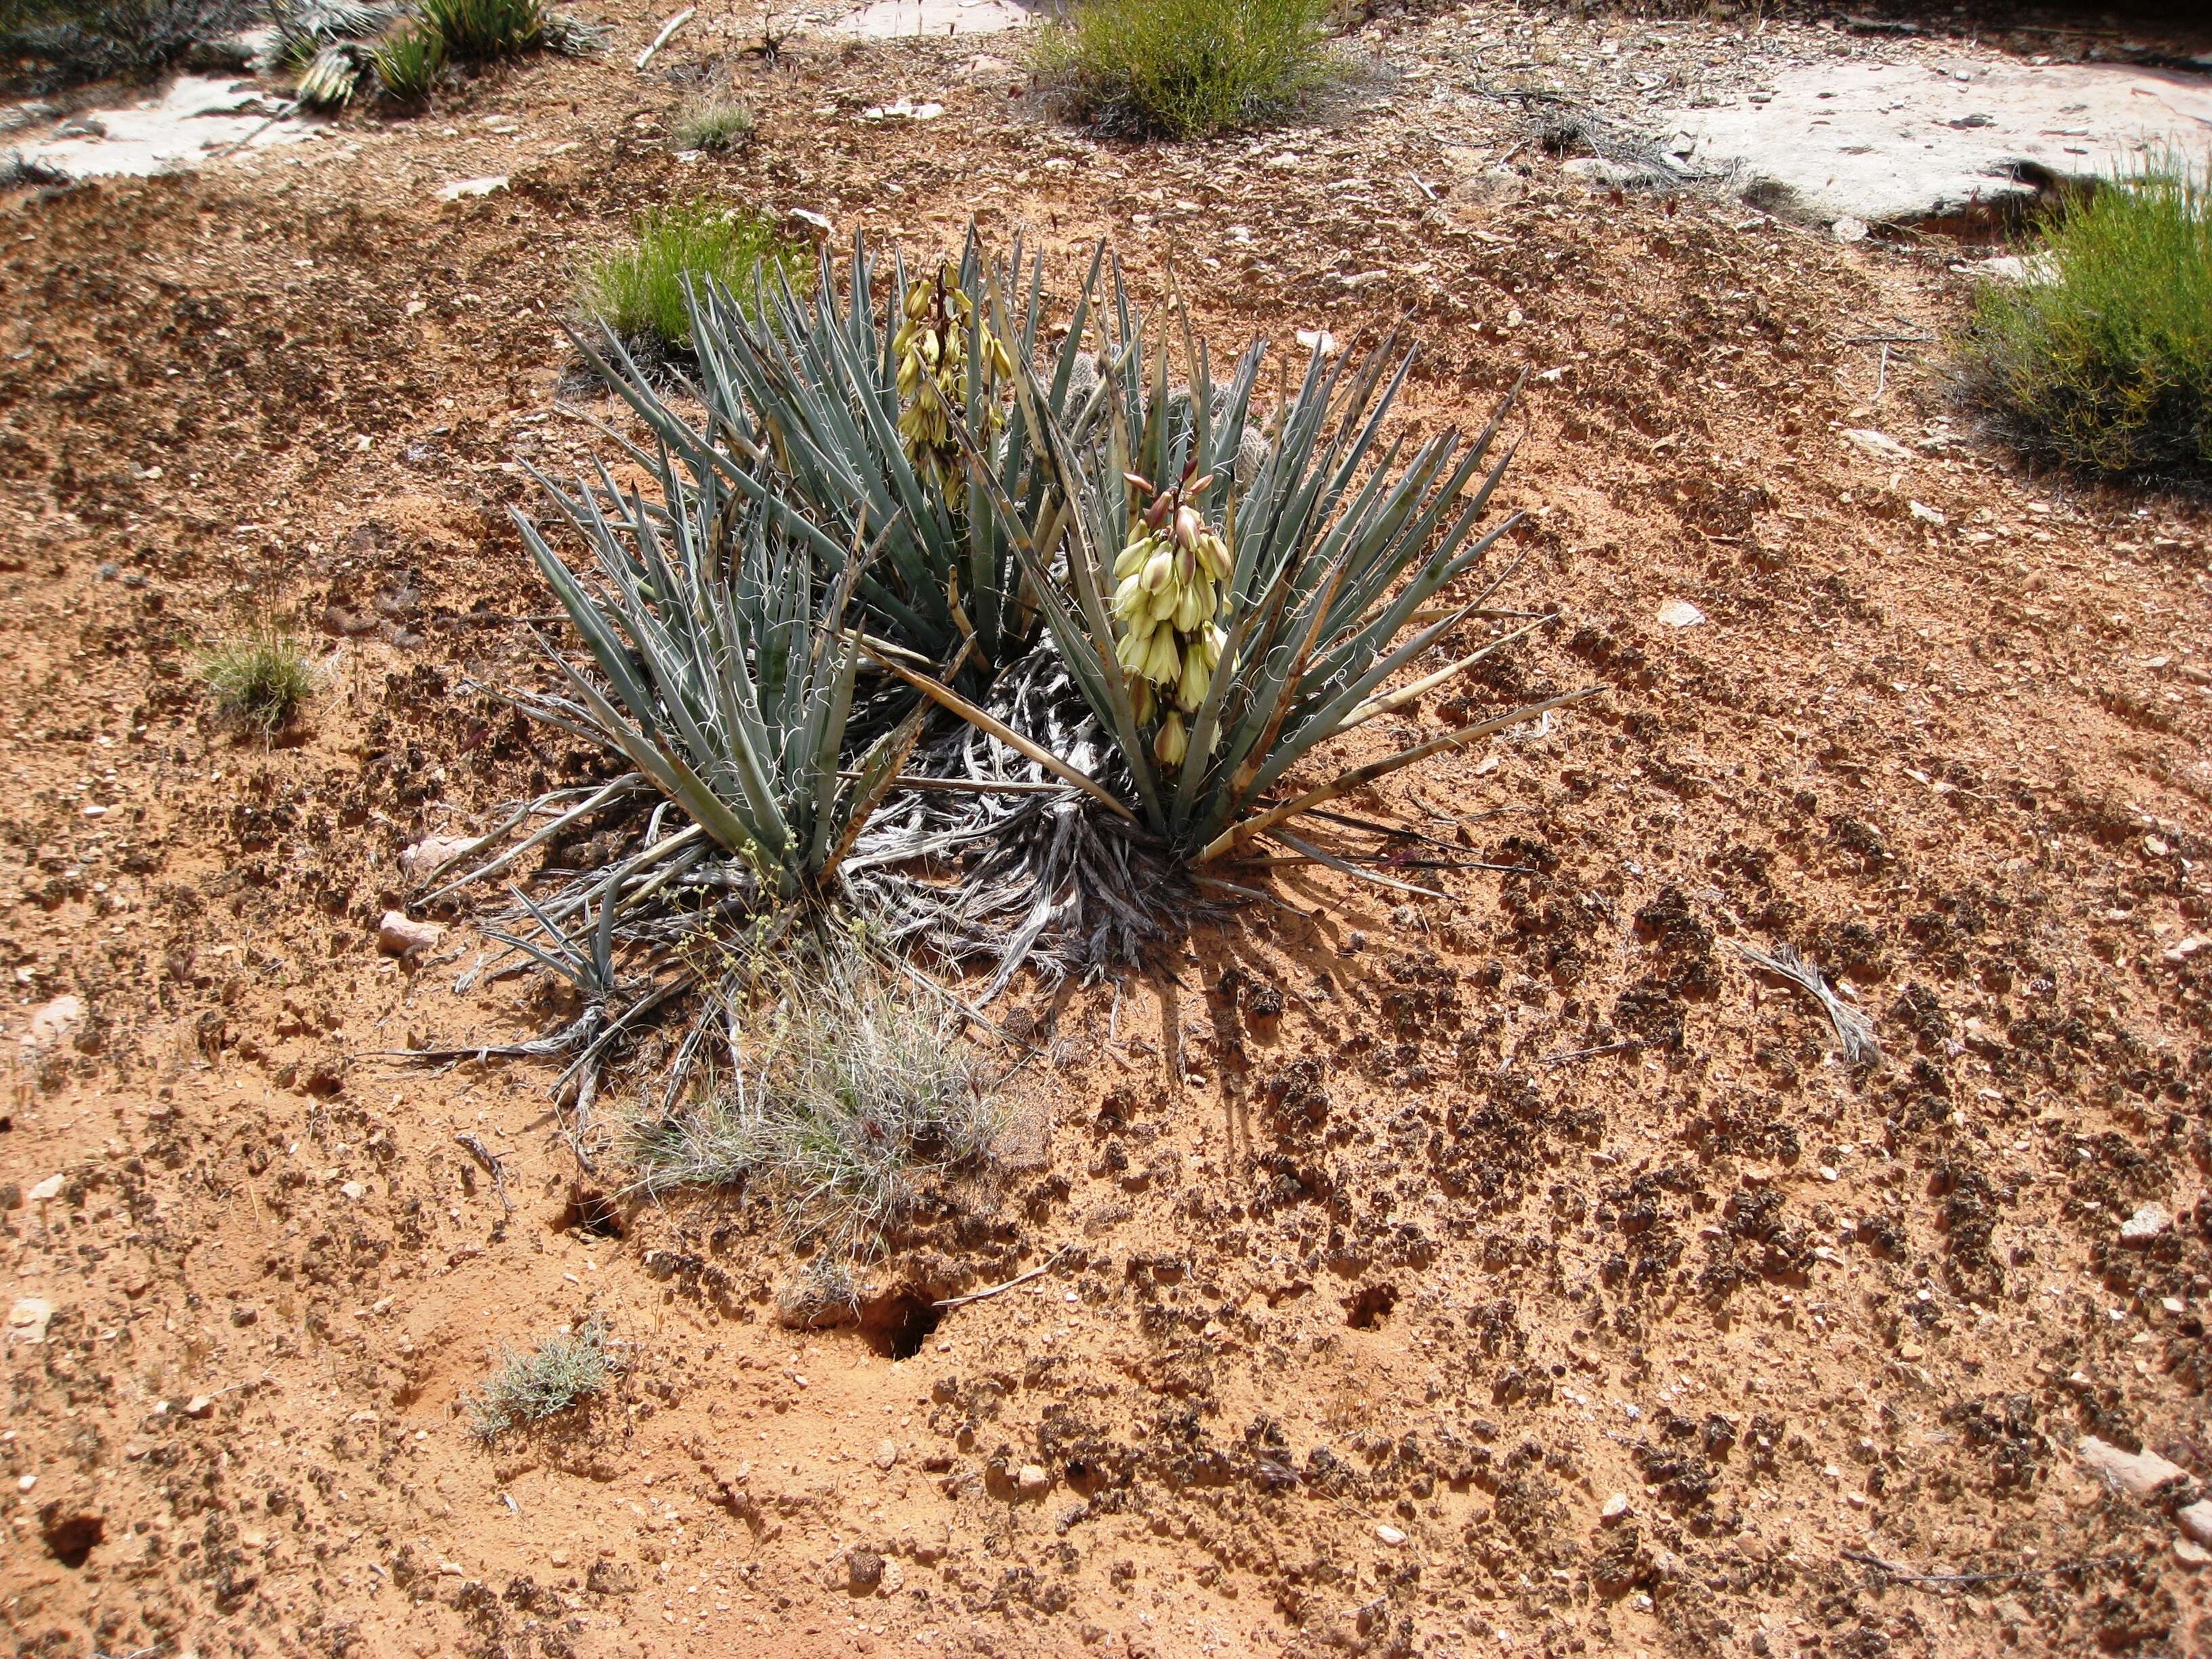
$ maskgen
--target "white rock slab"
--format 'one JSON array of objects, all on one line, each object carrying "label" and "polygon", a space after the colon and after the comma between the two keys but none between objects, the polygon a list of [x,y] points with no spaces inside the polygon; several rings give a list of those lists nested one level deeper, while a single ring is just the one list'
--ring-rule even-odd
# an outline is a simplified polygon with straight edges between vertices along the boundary
[{"label": "white rock slab", "polygon": [[1787,188],[1802,208],[1829,222],[1847,217],[1883,224],[1954,212],[2031,189],[2007,170],[2023,162],[2057,176],[2099,176],[2136,167],[2146,155],[2171,147],[2199,157],[2212,141],[2212,76],[2115,64],[2026,63],[1931,53],[1917,62],[1828,61],[1796,66],[1775,77],[1768,101],[1671,112],[1676,152],[1688,142],[1690,164],[1707,174],[1735,170],[1746,184],[1759,179]]},{"label": "white rock slab", "polygon": [[77,110],[66,125],[72,130],[19,144],[26,161],[45,164],[72,177],[143,176],[201,165],[226,152],[301,143],[319,136],[325,124],[319,117],[300,111],[251,80],[189,74],[177,76],[155,97],[111,107]]},{"label": "white rock slab", "polygon": [[1015,0],[874,0],[836,24],[839,31],[870,38],[962,35],[994,33],[1023,26],[1030,20],[1030,11]]}]

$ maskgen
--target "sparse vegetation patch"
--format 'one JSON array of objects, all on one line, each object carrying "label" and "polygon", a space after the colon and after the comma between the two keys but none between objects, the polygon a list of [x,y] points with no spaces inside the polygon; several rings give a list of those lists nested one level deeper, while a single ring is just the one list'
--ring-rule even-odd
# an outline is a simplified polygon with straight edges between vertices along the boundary
[{"label": "sparse vegetation patch", "polygon": [[727,94],[710,94],[694,100],[679,112],[672,134],[679,150],[727,151],[739,149],[753,139],[756,125],[755,112],[748,101]]},{"label": "sparse vegetation patch", "polygon": [[264,629],[227,641],[207,653],[201,673],[222,716],[245,724],[271,737],[291,724],[314,690],[315,672],[301,643],[281,629]]},{"label": "sparse vegetation patch", "polygon": [[2005,434],[2027,451],[2094,473],[2212,486],[2212,162],[2197,167],[2170,160],[2165,166],[2107,183],[2045,223],[2045,250],[2028,261],[2026,282],[1988,287],[1980,296],[1966,349],[1970,386]]},{"label": "sparse vegetation patch", "polygon": [[695,202],[651,212],[643,218],[632,241],[594,264],[582,283],[582,308],[602,320],[633,349],[688,352],[693,331],[686,287],[702,292],[710,281],[747,300],[753,295],[755,271],[765,264],[764,279],[772,285],[781,274],[802,285],[812,267],[801,251],[763,215],[707,202]]},{"label": "sparse vegetation patch", "polygon": [[607,1328],[597,1318],[550,1339],[528,1352],[504,1350],[501,1363],[469,1407],[471,1429],[480,1440],[489,1441],[505,1432],[541,1422],[606,1391],[616,1374],[616,1364],[606,1349]]},{"label": "sparse vegetation patch", "polygon": [[1033,50],[1033,66],[1073,118],[1117,133],[1175,139],[1203,137],[1279,118],[1328,81],[1334,70],[1329,45],[1329,0],[1076,0],[1067,16],[1042,30]]}]

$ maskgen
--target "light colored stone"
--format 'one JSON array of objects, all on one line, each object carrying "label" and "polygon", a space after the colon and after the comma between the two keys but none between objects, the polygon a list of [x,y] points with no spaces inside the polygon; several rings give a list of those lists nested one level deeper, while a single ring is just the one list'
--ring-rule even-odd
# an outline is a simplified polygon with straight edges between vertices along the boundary
[{"label": "light colored stone", "polygon": [[1844,439],[1870,455],[1882,460],[1898,463],[1909,462],[1914,459],[1911,452],[1895,440],[1879,431],[1869,428],[1845,428],[1841,434]]},{"label": "light colored stone", "polygon": [[1846,214],[1836,219],[1830,227],[1831,235],[1835,240],[1844,243],[1853,243],[1863,240],[1868,236],[1869,228],[1865,221]]},{"label": "light colored stone", "polygon": [[197,1420],[205,1419],[211,1415],[215,1403],[213,1397],[203,1395],[191,1396],[183,1408],[185,1417]]},{"label": "light colored stone", "polygon": [[2173,1216],[2162,1206],[2154,1202],[2142,1204],[2123,1224],[2118,1232],[2122,1245],[2136,1248],[2146,1248],[2173,1228]]},{"label": "light colored stone", "polygon": [[403,872],[411,881],[425,881],[453,862],[474,843],[471,838],[429,836],[403,850],[398,859]]},{"label": "light colored stone", "polygon": [[1407,1540],[1407,1534],[1398,1528],[1387,1524],[1377,1524],[1375,1529],[1376,1537],[1384,1545],[1394,1547],[1402,1546]]},{"label": "light colored stone", "polygon": [[44,1342],[54,1310],[52,1303],[41,1297],[27,1297],[18,1299],[13,1305],[8,1319],[7,1338],[10,1341],[33,1345]]},{"label": "light colored stone", "polygon": [[875,1452],[873,1460],[878,1468],[888,1470],[895,1466],[899,1457],[899,1449],[895,1440],[886,1437],[880,1441]]},{"label": "light colored stone", "polygon": [[2132,1454],[2094,1437],[2085,1437],[2077,1443],[2077,1456],[2109,1485],[2139,1500],[2151,1498],[2169,1483],[2186,1480],[2186,1471],[2148,1449]]},{"label": "light colored stone", "polygon": [[443,929],[435,924],[413,920],[397,909],[386,912],[380,921],[378,933],[379,946],[388,954],[402,957],[433,949],[443,937]]},{"label": "light colored stone", "polygon": [[1038,1464],[1028,1464],[1021,1467],[1018,1473],[1017,1487],[1019,1495],[1025,1498],[1034,1498],[1042,1496],[1049,1486],[1049,1477],[1045,1468]]},{"label": "light colored stone", "polygon": [[2201,1499],[2180,1509],[2174,1517],[2185,1533],[2200,1544],[2212,1547],[2212,1499]]},{"label": "light colored stone", "polygon": [[1948,517],[1938,509],[1915,500],[1908,502],[1909,514],[1915,520],[1937,528],[1948,526]]},{"label": "light colored stone", "polygon": [[24,1042],[26,1047],[40,1053],[51,1053],[68,1044],[84,1028],[88,1011],[82,1000],[70,994],[55,997],[33,1012]]},{"label": "light colored stone", "polygon": [[2212,1559],[2212,1554],[2192,1539],[2178,1534],[2172,1541],[2172,1553],[2178,1563],[2192,1570],[2201,1567]]},{"label": "light colored stone", "polygon": [[507,188],[509,181],[507,175],[495,175],[455,180],[440,187],[436,194],[441,202],[453,203],[464,199],[481,198]]},{"label": "light colored stone", "polygon": [[1316,330],[1297,330],[1295,337],[1299,348],[1310,355],[1317,351],[1323,359],[1334,356],[1339,349],[1335,337],[1326,329]]},{"label": "light colored stone", "polygon": [[2196,933],[2188,936],[2163,952],[2164,959],[2170,963],[2180,964],[2186,962],[2201,951],[2212,947],[2212,935]]},{"label": "light colored stone", "polygon": [[1678,629],[1685,629],[1703,624],[1706,620],[1705,614],[1696,605],[1686,600],[1676,599],[1662,605],[1655,614],[1655,619],[1662,625]]},{"label": "light colored stone", "polygon": [[1626,1492],[1615,1492],[1607,1498],[1601,1510],[1601,1520],[1608,1525],[1616,1523],[1626,1516],[1632,1505]]},{"label": "light colored stone", "polygon": [[325,119],[271,100],[258,83],[232,75],[185,75],[176,77],[158,94],[115,106],[95,106],[78,111],[50,137],[21,145],[24,161],[52,167],[72,177],[147,176],[186,167],[240,150],[299,143],[319,136]]},{"label": "light colored stone", "polygon": [[1030,21],[1030,11],[1014,0],[875,0],[836,22],[838,31],[874,39],[908,37],[933,38],[1000,32],[1021,27]]},{"label": "light colored stone", "polygon": [[873,122],[896,120],[925,122],[941,118],[945,112],[944,105],[932,101],[916,102],[902,95],[889,104],[872,106],[863,111],[860,118],[862,121]]}]

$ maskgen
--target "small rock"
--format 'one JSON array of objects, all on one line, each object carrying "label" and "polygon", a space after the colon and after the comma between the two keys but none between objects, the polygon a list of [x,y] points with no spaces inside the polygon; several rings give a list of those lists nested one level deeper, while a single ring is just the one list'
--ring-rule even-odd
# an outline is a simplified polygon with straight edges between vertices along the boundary
[{"label": "small rock", "polygon": [[1025,1464],[1019,1468],[1017,1480],[1017,1488],[1020,1496],[1025,1498],[1033,1498],[1042,1496],[1049,1486],[1049,1477],[1044,1467],[1035,1464]]},{"label": "small rock", "polygon": [[946,111],[942,104],[932,101],[916,103],[906,96],[902,95],[890,103],[870,107],[862,112],[860,119],[869,122],[901,119],[924,123],[940,118]]},{"label": "small rock", "polygon": [[411,882],[426,879],[453,862],[474,844],[470,838],[430,836],[402,850],[399,859],[403,872]]},{"label": "small rock", "polygon": [[874,1455],[874,1462],[878,1469],[890,1470],[898,1462],[899,1449],[896,1442],[888,1437],[880,1441]]},{"label": "small rock", "polygon": [[878,1587],[885,1576],[885,1559],[881,1554],[872,1549],[856,1547],[848,1553],[847,1559],[848,1581],[853,1591],[872,1594]]},{"label": "small rock", "polygon": [[904,1573],[902,1565],[896,1559],[884,1560],[881,1579],[876,1592],[879,1596],[894,1596],[904,1585]]},{"label": "small rock", "polygon": [[827,240],[834,228],[832,222],[824,215],[802,209],[793,209],[787,211],[784,216],[787,227],[807,240],[817,241]]},{"label": "small rock", "polygon": [[2193,1570],[2212,1561],[2212,1553],[2189,1537],[2177,1534],[2172,1541],[2172,1553],[2179,1564]]},{"label": "small rock", "polygon": [[2175,1518],[2185,1533],[2199,1544],[2212,1547],[2212,1499],[2193,1502],[2177,1511]]},{"label": "small rock", "polygon": [[1334,356],[1338,349],[1338,343],[1332,333],[1325,329],[1316,330],[1297,330],[1295,337],[1297,344],[1310,354],[1316,352],[1324,359]]},{"label": "small rock", "polygon": [[1601,1510],[1601,1520],[1607,1525],[1615,1524],[1626,1516],[1630,1508],[1630,1499],[1626,1492],[1615,1492],[1608,1497]]},{"label": "small rock", "polygon": [[1706,619],[1705,615],[1698,607],[1686,600],[1677,599],[1669,600],[1660,607],[1655,614],[1655,619],[1663,625],[1679,629],[1684,629],[1702,624]]},{"label": "small rock", "polygon": [[1834,240],[1842,243],[1853,243],[1863,240],[1868,236],[1869,228],[1864,221],[1850,216],[1843,216],[1834,221],[1831,227],[1831,234]]},{"label": "small rock", "polygon": [[1401,1546],[1407,1541],[1407,1534],[1400,1529],[1389,1524],[1379,1524],[1375,1528],[1376,1535],[1384,1545],[1395,1547]]},{"label": "small rock", "polygon": [[380,948],[392,956],[404,957],[434,948],[442,938],[443,929],[435,924],[415,921],[397,909],[386,912],[379,923],[378,938]]},{"label": "small rock", "polygon": [[211,1415],[215,1403],[212,1397],[201,1395],[192,1396],[186,1403],[183,1409],[184,1416],[197,1420],[204,1419]]},{"label": "small rock", "polygon": [[1881,459],[1900,463],[1911,461],[1913,453],[1897,441],[1881,432],[1869,428],[1845,428],[1841,434],[1844,438],[1872,456]]},{"label": "small rock", "polygon": [[2122,1245],[2139,1249],[2147,1247],[2172,1229],[2174,1218],[2165,1207],[2154,1202],[2143,1204],[2121,1225],[2119,1238]]},{"label": "small rock", "polygon": [[437,195],[441,201],[450,203],[466,198],[481,198],[507,188],[509,181],[506,174],[461,179],[440,187]]},{"label": "small rock", "polygon": [[2138,1499],[2148,1499],[2170,1483],[2187,1481],[2186,1471],[2148,1449],[2132,1454],[2096,1437],[2085,1436],[2077,1444],[2077,1454],[2082,1462],[2111,1485]]},{"label": "small rock", "polygon": [[17,1300],[11,1309],[8,1320],[7,1337],[10,1342],[37,1344],[46,1341],[48,1327],[54,1310],[51,1302],[40,1297],[27,1297]]},{"label": "small rock", "polygon": [[339,1189],[343,1196],[351,1200],[358,1200],[366,1195],[368,1189],[364,1184],[357,1181],[349,1181],[343,1183]]},{"label": "small rock", "polygon": [[53,999],[32,1013],[24,1044],[27,1048],[41,1053],[52,1053],[70,1042],[84,1026],[87,1011],[84,1002],[76,995],[64,994]]},{"label": "small rock", "polygon": [[49,1202],[60,1195],[64,1183],[64,1175],[57,1173],[39,1182],[29,1189],[27,1196],[29,1201],[35,1203]]},{"label": "small rock", "polygon": [[1938,509],[1914,500],[1908,501],[1908,510],[1913,519],[1937,528],[1946,527],[1948,517]]},{"label": "small rock", "polygon": [[2163,952],[2164,958],[2167,963],[2178,964],[2185,963],[2199,952],[2212,947],[2212,936],[2199,933],[2190,935]]}]

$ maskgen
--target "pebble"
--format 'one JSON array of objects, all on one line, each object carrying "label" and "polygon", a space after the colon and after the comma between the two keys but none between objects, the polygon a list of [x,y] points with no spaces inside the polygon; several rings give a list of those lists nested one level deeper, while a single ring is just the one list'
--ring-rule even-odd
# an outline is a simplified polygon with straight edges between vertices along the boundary
[{"label": "pebble", "polygon": [[442,185],[436,193],[441,201],[450,203],[466,198],[483,197],[508,187],[508,178],[505,174],[462,179]]},{"label": "pebble", "polygon": [[2170,1482],[2186,1480],[2186,1471],[2148,1449],[2133,1454],[2094,1437],[2085,1437],[2077,1443],[2077,1455],[2086,1465],[2115,1487],[2138,1499],[2148,1498]]},{"label": "pebble", "polygon": [[1375,1529],[1376,1537],[1384,1544],[1394,1547],[1402,1546],[1407,1540],[1407,1534],[1400,1529],[1388,1524],[1378,1524]]},{"label": "pebble", "polygon": [[53,1310],[53,1304],[44,1297],[28,1297],[16,1300],[10,1310],[8,1320],[7,1337],[9,1341],[36,1345],[45,1341]]},{"label": "pebble", "polygon": [[2185,1532],[2197,1543],[2212,1547],[2212,1498],[2197,1501],[2184,1507],[2177,1512],[2175,1518]]},{"label": "pebble", "polygon": [[397,909],[385,912],[378,926],[378,940],[380,949],[391,955],[404,957],[434,947],[442,937],[443,929],[434,924],[413,920]]},{"label": "pebble", "polygon": [[1908,508],[1911,518],[1936,528],[1942,528],[1948,525],[1948,517],[1938,509],[1915,500],[1908,501]]},{"label": "pebble", "polygon": [[2203,1547],[2187,1536],[2177,1535],[2172,1542],[2172,1553],[2179,1563],[2191,1569],[2198,1568],[2212,1561],[2212,1552],[2208,1552]]},{"label": "pebble", "polygon": [[193,1419],[204,1419],[211,1414],[214,1406],[213,1397],[202,1395],[191,1396],[183,1408],[184,1415]]},{"label": "pebble", "polygon": [[852,1589],[857,1591],[872,1592],[879,1587],[884,1577],[885,1559],[876,1551],[866,1548],[855,1548],[850,1552],[847,1559],[848,1581]]},{"label": "pebble", "polygon": [[1632,1504],[1627,1494],[1620,1492],[1615,1492],[1607,1498],[1601,1511],[1601,1520],[1607,1525],[1615,1523],[1626,1516]]},{"label": "pebble", "polygon": [[1686,600],[1678,599],[1670,600],[1660,606],[1654,618],[1662,625],[1680,629],[1684,629],[1701,624],[1706,621],[1706,616],[1698,606]]},{"label": "pebble", "polygon": [[1845,428],[1840,435],[1870,455],[1884,460],[1894,462],[1908,462],[1914,459],[1911,452],[1895,440],[1879,431],[1869,428]]},{"label": "pebble", "polygon": [[2145,1247],[2171,1230],[2174,1221],[2172,1214],[2164,1206],[2154,1202],[2142,1205],[2122,1225],[2119,1234],[2121,1244],[2138,1248]]},{"label": "pebble", "polygon": [[1869,228],[1864,221],[1851,216],[1843,216],[1834,221],[1831,227],[1831,234],[1836,241],[1845,243],[1852,243],[1863,240],[1869,234]]},{"label": "pebble", "polygon": [[58,1173],[42,1180],[30,1188],[27,1195],[30,1202],[40,1203],[48,1202],[59,1196],[64,1183],[64,1175]]},{"label": "pebble", "polygon": [[51,1052],[66,1044],[84,1027],[87,1008],[81,998],[65,994],[52,1000],[33,1012],[23,1045],[38,1052]]},{"label": "pebble", "polygon": [[403,872],[410,880],[425,879],[455,860],[475,843],[470,838],[430,836],[410,846],[400,854],[399,860]]},{"label": "pebble", "polygon": [[880,1441],[874,1455],[874,1463],[881,1469],[889,1470],[897,1462],[899,1455],[899,1449],[896,1442],[888,1437]]},{"label": "pebble", "polygon": [[1048,1488],[1049,1478],[1045,1468],[1036,1463],[1021,1466],[1018,1474],[1017,1484],[1018,1493],[1024,1498],[1036,1498],[1040,1496]]}]

